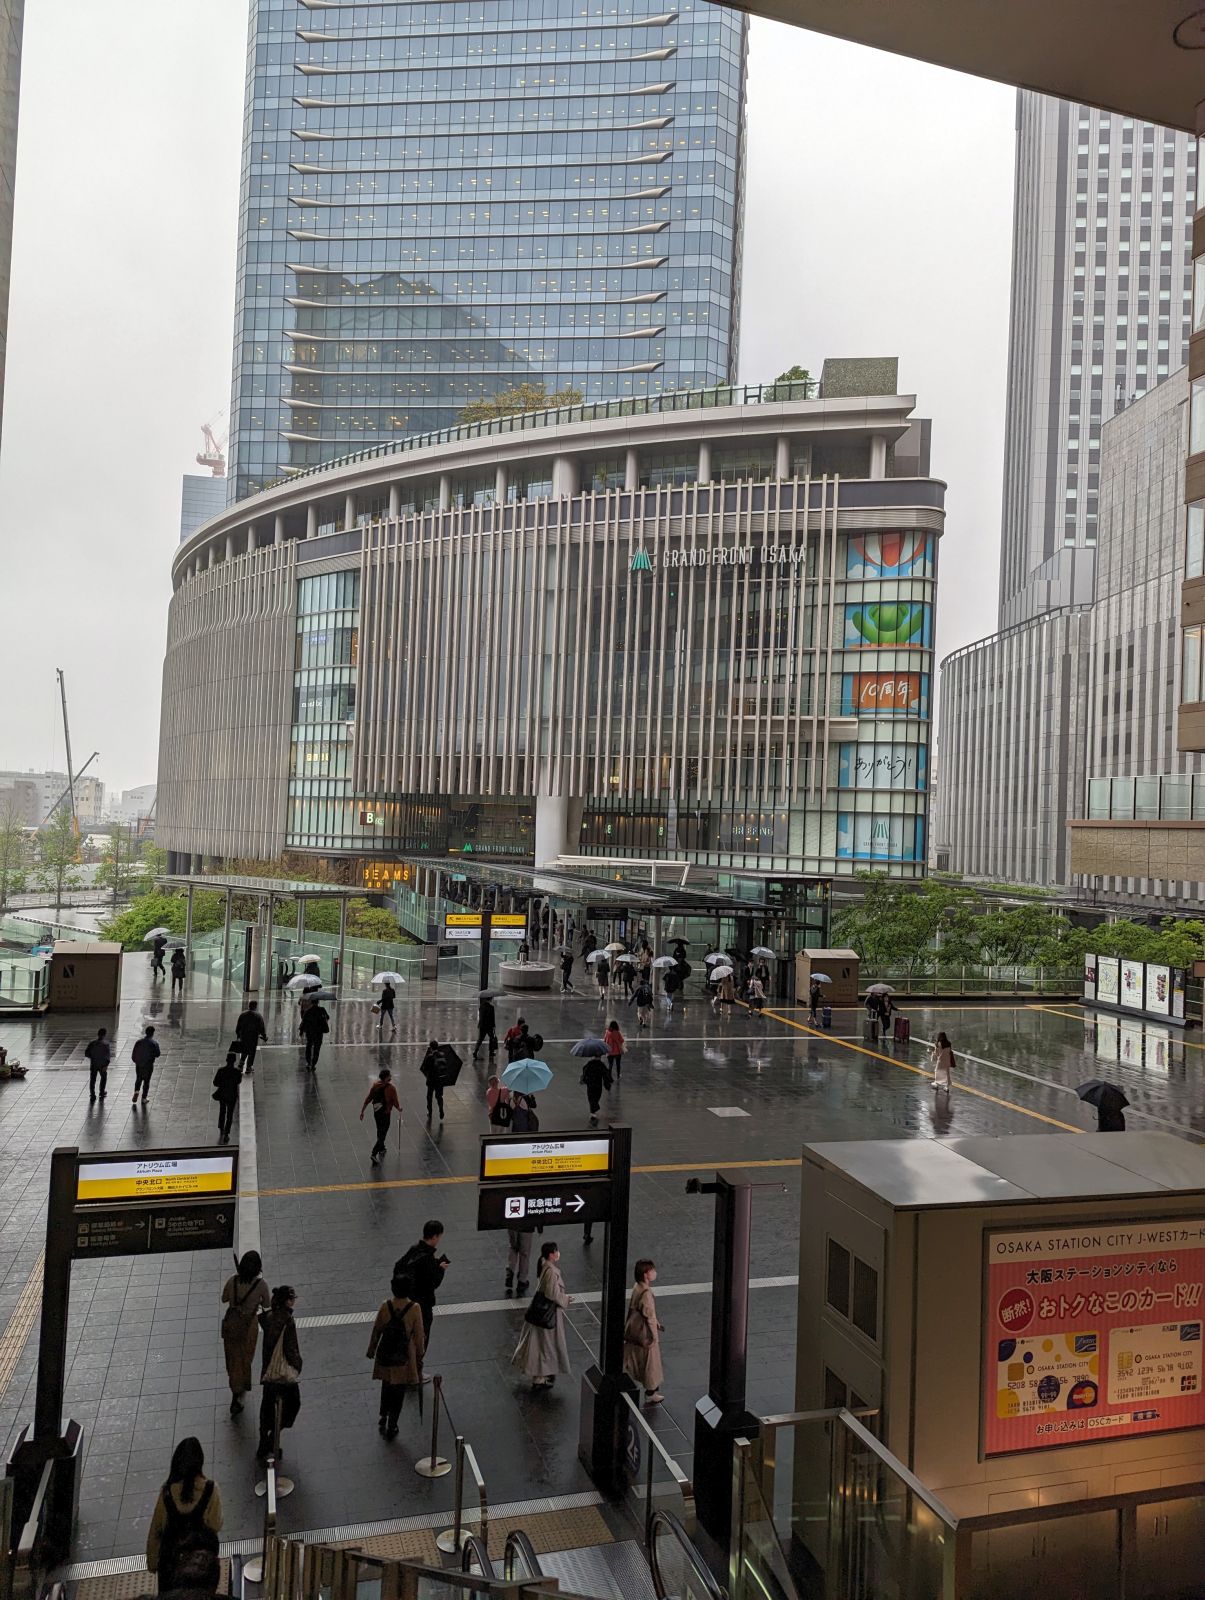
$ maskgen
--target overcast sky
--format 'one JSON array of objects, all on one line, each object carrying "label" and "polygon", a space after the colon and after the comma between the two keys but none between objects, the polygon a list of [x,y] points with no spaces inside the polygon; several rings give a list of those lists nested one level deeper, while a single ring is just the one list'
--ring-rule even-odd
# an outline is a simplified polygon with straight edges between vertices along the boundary
[{"label": "overcast sky", "polygon": [[[180,480],[201,444],[200,425],[228,407],[247,2],[239,0],[47,0],[26,10],[15,237],[0,482],[0,586],[4,675],[0,767],[63,765],[54,667],[67,671],[75,763],[100,749],[95,771],[116,790],[154,780],[170,562],[178,535]],[[1013,165],[1013,91],[755,19],[750,56],[741,380],[762,381],[797,361],[817,372],[824,357],[899,354],[901,386],[933,420],[933,471],[949,483],[938,623],[939,655],[992,630],[995,618]]]}]

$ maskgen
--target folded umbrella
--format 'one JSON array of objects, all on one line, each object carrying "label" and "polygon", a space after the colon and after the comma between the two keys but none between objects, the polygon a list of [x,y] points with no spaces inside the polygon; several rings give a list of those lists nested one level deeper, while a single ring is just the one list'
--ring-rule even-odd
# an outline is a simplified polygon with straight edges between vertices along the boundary
[{"label": "folded umbrella", "polygon": [[309,990],[321,988],[321,979],[311,974],[299,974],[286,981],[285,988],[291,990]]},{"label": "folded umbrella", "polygon": [[1097,1079],[1081,1084],[1076,1091],[1080,1100],[1106,1111],[1120,1111],[1130,1104],[1123,1090],[1118,1086],[1107,1081]]},{"label": "folded umbrella", "polygon": [[574,1044],[570,1050],[570,1054],[576,1057],[593,1058],[605,1056],[610,1053],[606,1044],[603,1040],[596,1037],[586,1037]]},{"label": "folded umbrella", "polygon": [[512,1063],[505,1068],[501,1076],[501,1081],[506,1087],[523,1094],[534,1094],[546,1089],[554,1077],[551,1068],[544,1062],[531,1059],[524,1059]]}]

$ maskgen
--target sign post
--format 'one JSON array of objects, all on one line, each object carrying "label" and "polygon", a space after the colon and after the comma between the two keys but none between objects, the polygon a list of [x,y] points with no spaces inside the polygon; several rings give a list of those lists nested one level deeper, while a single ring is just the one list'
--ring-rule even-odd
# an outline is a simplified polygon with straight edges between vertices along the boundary
[{"label": "sign post", "polygon": [[492,912],[488,909],[483,909],[481,920],[481,952],[479,974],[480,982],[479,987],[483,991],[489,988],[489,977],[492,919]]}]

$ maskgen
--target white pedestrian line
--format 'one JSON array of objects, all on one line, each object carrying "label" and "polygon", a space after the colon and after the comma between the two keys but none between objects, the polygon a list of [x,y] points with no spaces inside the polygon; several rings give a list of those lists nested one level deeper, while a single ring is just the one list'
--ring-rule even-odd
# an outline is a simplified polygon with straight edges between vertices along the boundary
[{"label": "white pedestrian line", "polygon": [[707,1107],[712,1115],[723,1118],[748,1117],[750,1114],[744,1108],[734,1106]]},{"label": "white pedestrian line", "polygon": [[258,1166],[253,1073],[246,1073],[240,1086],[238,1137],[238,1171],[240,1190],[236,1216],[238,1255],[252,1249],[258,1252],[261,1244]]},{"label": "white pedestrian line", "polygon": [[[436,1307],[437,1318],[526,1308],[526,1298],[511,1297],[502,1299],[468,1302],[438,1303]],[[371,1324],[376,1315],[376,1308],[364,1312],[295,1317],[297,1327],[304,1329],[320,1329]],[[712,1280],[676,1285],[657,1284],[656,1294],[660,1297],[690,1296],[712,1293]],[[798,1286],[797,1274],[750,1279],[750,1289],[758,1290]],[[600,1290],[573,1294],[574,1305],[595,1305],[601,1302]]]},{"label": "white pedestrian line", "polygon": [[[673,1033],[633,1033],[625,1036],[627,1051],[642,1044],[700,1043],[714,1045],[755,1042],[768,1046],[780,1044],[796,1047],[800,1041],[793,1036],[774,1036],[761,1033],[754,1035],[736,1035],[724,1033],[690,1036]],[[421,1039],[385,1038],[367,1037],[361,1040],[324,1040],[323,1051],[351,1048],[399,1047],[426,1050],[427,1037]],[[261,1043],[258,1050],[304,1050],[304,1042]],[[545,1045],[572,1045],[585,1035],[576,1034],[562,1039],[544,1038]],[[471,1038],[460,1040],[451,1039],[442,1041],[459,1049],[466,1049],[471,1053],[475,1041]],[[495,1059],[502,1063],[504,1054],[500,1048]],[[482,1065],[487,1064],[487,1057],[481,1056],[477,1061]]]}]

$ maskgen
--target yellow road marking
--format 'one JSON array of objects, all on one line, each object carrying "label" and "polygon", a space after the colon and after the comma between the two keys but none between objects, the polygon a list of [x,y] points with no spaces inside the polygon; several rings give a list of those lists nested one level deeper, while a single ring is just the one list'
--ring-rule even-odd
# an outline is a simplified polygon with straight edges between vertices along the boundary
[{"label": "yellow road marking", "polygon": [[[1149,1024],[1155,1026],[1167,1026],[1155,1019],[1134,1014],[1089,1011],[1086,1007],[1078,1013],[1035,1004],[1030,1009],[1043,1011],[1078,1021],[1096,1020],[1103,1021],[1115,1020],[1122,1021],[1129,1021],[1143,1027]],[[1205,1043],[1188,1039],[1181,1035],[1172,1041],[1189,1048],[1205,1050]]]},{"label": "yellow road marking", "polygon": [[28,1277],[8,1322],[0,1338],[0,1398],[4,1395],[38,1314],[41,1303],[44,1251],[39,1254]]},{"label": "yellow road marking", "polygon": [[[777,1012],[767,1009],[761,1014],[771,1017],[810,1036],[824,1040],[873,1059],[879,1060],[927,1079],[932,1079],[928,1070],[837,1036],[807,1027]],[[1080,1133],[1084,1130],[1042,1113],[1026,1108],[960,1081],[958,1085],[959,1091],[985,1100],[1023,1115],[1073,1133]]]},{"label": "yellow road marking", "polygon": [[[475,1183],[479,1182],[478,1173],[418,1178],[350,1182],[341,1184],[272,1188],[241,1192],[240,1198],[264,1198],[337,1193]],[[801,1166],[801,1158],[768,1158],[751,1160],[718,1160],[707,1162],[651,1164],[632,1166],[633,1174],[709,1171],[720,1169],[745,1169]]]}]

